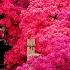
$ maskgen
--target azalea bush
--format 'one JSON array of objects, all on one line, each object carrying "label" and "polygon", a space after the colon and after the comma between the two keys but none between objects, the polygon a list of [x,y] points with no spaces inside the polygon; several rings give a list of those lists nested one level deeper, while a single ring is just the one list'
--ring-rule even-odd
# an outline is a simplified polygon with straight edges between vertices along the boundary
[{"label": "azalea bush", "polygon": [[[12,46],[12,49],[6,52],[5,51],[4,59],[4,63],[6,66],[6,70],[13,70],[11,69],[20,70],[30,70],[28,69],[37,70],[60,70],[58,69],[65,70],[69,70],[70,63],[69,56],[70,50],[69,52],[70,46],[70,11],[69,9],[70,5],[70,1],[68,0],[64,1],[66,0],[48,0],[49,1],[45,0],[0,0],[0,38],[6,40],[9,45]],[[27,44],[27,40],[31,38],[34,39],[35,39],[35,44],[37,44],[33,47],[35,47],[35,52],[40,54],[40,56],[38,57],[34,56],[29,58],[31,59],[27,60],[27,49],[28,45]]]},{"label": "azalea bush", "polygon": [[[32,70],[30,69],[35,70],[69,70],[70,68],[70,38],[60,39],[62,38],[57,38],[53,40],[56,41],[52,44],[56,43],[56,45],[54,45],[55,47],[51,53],[50,53],[46,56],[40,55],[42,56],[35,57],[37,56],[32,57],[24,64],[20,66],[18,66],[16,70]],[[58,44],[57,45],[57,43],[58,43]]]}]

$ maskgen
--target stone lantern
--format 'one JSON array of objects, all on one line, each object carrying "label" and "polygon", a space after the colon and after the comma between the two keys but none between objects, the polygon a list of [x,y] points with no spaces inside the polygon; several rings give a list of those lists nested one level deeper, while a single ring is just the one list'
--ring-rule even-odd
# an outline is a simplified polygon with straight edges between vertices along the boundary
[{"label": "stone lantern", "polygon": [[0,70],[1,70],[1,67],[3,69],[5,67],[4,62],[4,56],[5,52],[6,52],[12,48],[12,47],[8,45],[4,39],[0,39]]}]

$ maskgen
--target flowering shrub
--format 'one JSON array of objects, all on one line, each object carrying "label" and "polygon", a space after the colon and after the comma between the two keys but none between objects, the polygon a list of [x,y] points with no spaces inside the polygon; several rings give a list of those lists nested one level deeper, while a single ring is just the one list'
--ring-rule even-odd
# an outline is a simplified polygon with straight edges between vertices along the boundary
[{"label": "flowering shrub", "polygon": [[[16,70],[30,70],[31,68],[32,70],[67,70],[70,69],[70,65],[69,64],[70,64],[70,54],[69,53],[70,53],[70,41],[69,40],[70,40],[70,38],[67,38],[63,40],[63,39],[60,40],[57,38],[53,40],[58,40],[55,43],[58,43],[57,45],[58,45],[58,47],[56,45],[52,52],[48,54],[47,56],[31,57],[30,60],[28,60],[26,64],[23,64],[23,66],[19,66],[19,67],[18,66]],[[58,42],[60,42],[59,44]],[[64,42],[66,42],[65,44]],[[65,41],[63,42],[63,41]],[[59,46],[60,45],[60,46]]]},{"label": "flowering shrub", "polygon": [[[15,66],[18,66],[16,65],[23,63],[24,61],[25,63],[27,58],[26,53],[26,46],[24,46],[24,42],[21,44],[20,43],[20,41],[19,43],[21,36],[20,38],[21,34],[21,30],[22,31],[19,27],[20,20],[21,20],[19,15],[21,10],[14,8],[13,7],[7,8],[7,4],[5,9],[4,5],[3,8],[1,6],[0,11],[0,15],[1,13],[0,18],[0,33],[1,31],[0,35],[1,34],[0,38],[1,38],[5,39],[8,43],[8,44],[12,46],[12,49],[9,51],[5,53],[4,58],[5,56],[4,61],[5,59],[4,64],[8,65],[6,67],[7,70],[9,70]],[[23,46],[19,46],[21,45],[22,45]]]},{"label": "flowering shrub", "polygon": [[51,54],[48,54],[48,56],[42,56],[44,57],[41,56],[37,58],[33,59],[35,60],[29,60],[33,62],[30,64],[26,63],[28,64],[23,64],[23,66],[17,67],[17,69],[15,70],[27,70],[25,69],[30,70],[30,69],[35,70],[60,70],[58,69],[63,70],[65,70],[70,69],[69,67],[70,65],[67,64],[70,63],[69,56],[68,56],[64,53],[68,53],[66,51],[62,50],[61,49],[61,53],[57,53],[56,55],[56,52],[52,52]]},{"label": "flowering shrub", "polygon": [[[0,38],[2,38],[6,40],[12,47],[12,49],[5,53],[4,63],[6,64],[6,68],[7,70],[11,70],[17,66],[22,64],[23,62],[23,66],[21,66],[17,67],[17,70],[30,70],[28,69],[32,68],[32,70],[59,70],[61,67],[61,70],[68,70],[70,69],[69,66],[70,62],[69,58],[70,52],[69,53],[70,45],[70,11],[69,13],[70,1],[68,0],[50,0],[0,0]],[[27,61],[27,39],[28,39],[31,38],[35,39],[36,43],[35,47],[35,51],[42,55],[41,56],[37,58],[34,57]],[[26,65],[25,63],[26,61]]]}]

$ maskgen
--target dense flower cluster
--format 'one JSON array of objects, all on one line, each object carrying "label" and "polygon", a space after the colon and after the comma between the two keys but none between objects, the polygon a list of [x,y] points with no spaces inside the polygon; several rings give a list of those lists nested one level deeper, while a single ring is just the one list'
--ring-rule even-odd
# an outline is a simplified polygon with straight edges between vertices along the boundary
[{"label": "dense flower cluster", "polygon": [[8,44],[12,46],[12,49],[5,53],[4,58],[5,56],[4,61],[5,59],[4,63],[6,64],[6,70],[12,70],[10,69],[18,65],[19,64],[23,63],[24,61],[25,63],[27,58],[26,53],[26,42],[24,42],[24,38],[22,41],[21,34],[22,29],[19,28],[19,24],[21,20],[21,16],[20,15],[21,11],[20,7],[18,10],[17,7],[14,6],[13,8],[13,5],[7,0],[1,2],[5,3],[3,4],[5,5],[1,4],[0,11],[0,39],[5,39],[6,40]]},{"label": "dense flower cluster", "polygon": [[[16,66],[20,65],[24,62],[23,66],[21,66],[17,67],[17,70],[30,70],[28,69],[32,68],[32,70],[60,70],[61,67],[61,70],[68,70],[70,69],[69,66],[70,62],[69,58],[70,54],[68,53],[70,53],[69,48],[70,50],[70,11],[69,9],[70,5],[70,1],[68,0],[0,0],[0,36],[1,40],[2,38],[6,40],[12,47],[12,49],[5,53],[5,57],[4,62],[6,65],[6,70],[12,70],[12,68],[16,68]],[[31,38],[35,39],[36,43],[35,47],[35,51],[41,54],[41,56],[37,58],[34,57],[27,61],[27,39],[29,39]],[[25,62],[27,63],[25,65],[24,61]],[[38,69],[35,69],[36,68]]]},{"label": "dense flower cluster", "polygon": [[[55,39],[52,40],[54,40],[53,44],[56,44],[53,46],[55,46],[54,50],[46,56],[32,57],[26,62],[28,63],[21,65],[23,66],[18,66],[16,70],[70,70],[70,37],[65,38],[65,40],[63,37],[63,39],[59,37]],[[58,43],[58,44],[57,45],[57,43]]]}]

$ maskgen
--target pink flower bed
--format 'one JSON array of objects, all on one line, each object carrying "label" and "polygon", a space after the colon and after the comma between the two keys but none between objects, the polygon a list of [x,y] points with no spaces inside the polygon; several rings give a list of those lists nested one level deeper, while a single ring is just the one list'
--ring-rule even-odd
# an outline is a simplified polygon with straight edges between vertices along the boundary
[{"label": "pink flower bed", "polygon": [[[58,69],[61,68],[61,70],[68,70],[70,69],[69,66],[70,61],[69,59],[70,51],[69,53],[70,45],[70,11],[69,9],[70,5],[70,1],[68,0],[1,0],[0,3],[0,26],[2,26],[4,27],[4,31],[0,30],[0,38],[2,38],[6,40],[12,47],[12,49],[5,53],[4,63],[7,65],[6,68],[6,70],[14,70],[17,66],[17,68],[16,70],[30,70],[28,69],[32,68],[32,70],[60,70]],[[27,39],[29,39],[30,38],[34,38],[36,42],[35,51],[42,55],[41,56],[37,58],[34,57],[33,59],[31,58],[28,62],[27,60]],[[27,63],[31,61],[31,64]],[[22,65],[23,63],[23,66],[20,66],[18,65]],[[67,62],[65,61],[66,59],[67,61]],[[62,69],[61,67],[62,65]],[[55,60],[57,61],[54,61]],[[56,68],[57,66],[57,69]]]}]

